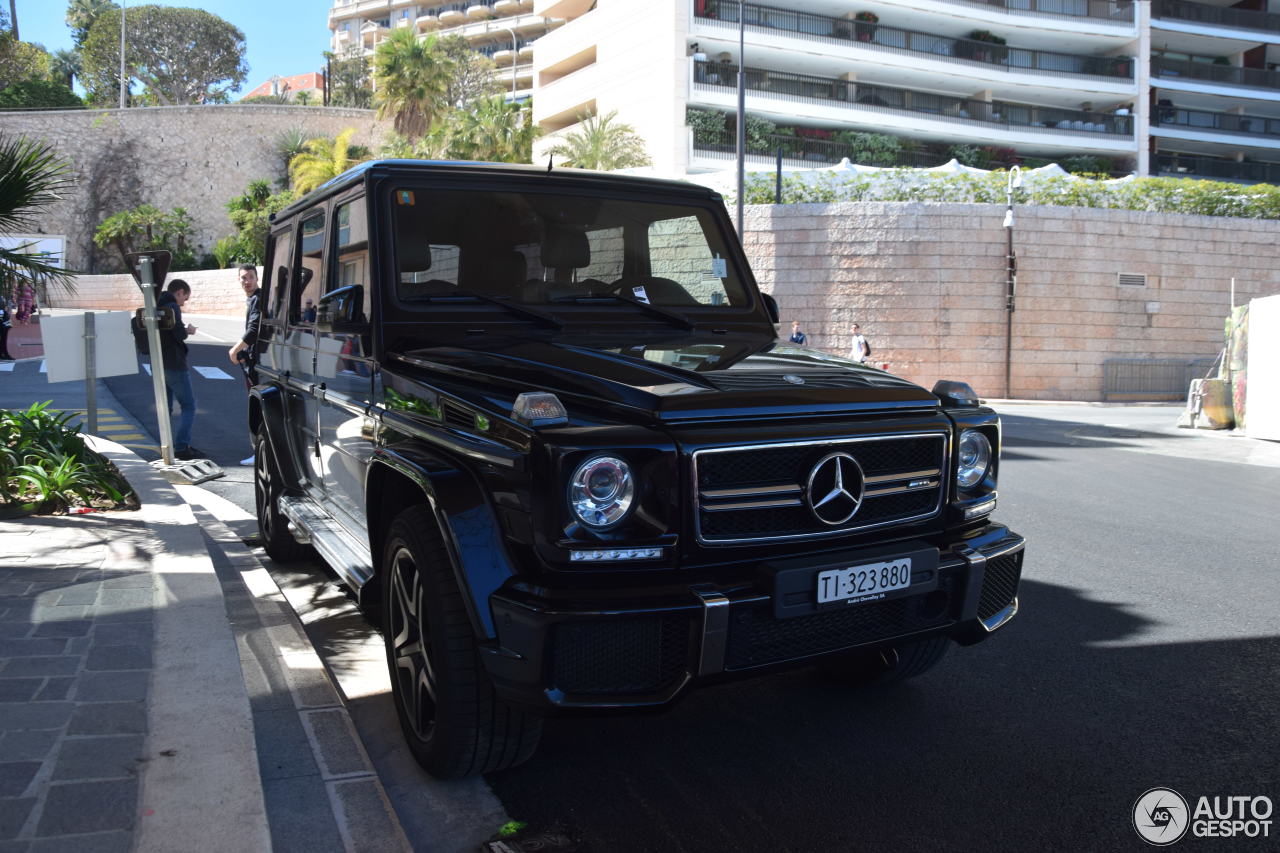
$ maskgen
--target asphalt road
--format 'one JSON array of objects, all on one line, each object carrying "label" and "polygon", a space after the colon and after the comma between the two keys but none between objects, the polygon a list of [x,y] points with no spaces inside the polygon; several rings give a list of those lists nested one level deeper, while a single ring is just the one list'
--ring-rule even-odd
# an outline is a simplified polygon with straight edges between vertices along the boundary
[{"label": "asphalt road", "polygon": [[[563,833],[577,850],[807,850],[1144,849],[1130,823],[1134,801],[1151,787],[1168,786],[1188,797],[1262,794],[1280,801],[1280,744],[1275,735],[1276,708],[1280,706],[1280,593],[1272,557],[1280,508],[1280,452],[1272,445],[1171,429],[1177,407],[1004,406],[1006,441],[998,516],[1029,539],[1019,617],[987,643],[955,651],[935,671],[899,688],[857,691],[826,682],[810,669],[695,692],[665,714],[551,719],[532,762],[485,780],[502,805],[498,809],[483,784],[437,785],[417,772],[398,743],[376,634],[316,564],[274,569],[351,701],[354,716],[409,833],[421,849],[463,849],[492,830],[502,811],[538,831]],[[203,418],[233,423],[232,383],[196,385]],[[198,419],[195,441],[225,465],[248,452],[242,430],[207,437]],[[1183,839],[1179,849],[1275,849],[1275,827],[1269,840]],[[207,484],[252,512],[246,469],[243,477]],[[109,383],[124,406],[144,405],[132,378]]]}]

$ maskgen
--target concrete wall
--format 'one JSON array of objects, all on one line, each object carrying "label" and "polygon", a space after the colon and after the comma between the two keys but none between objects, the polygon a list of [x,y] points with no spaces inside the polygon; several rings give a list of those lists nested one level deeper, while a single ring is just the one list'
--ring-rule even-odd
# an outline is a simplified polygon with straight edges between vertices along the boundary
[{"label": "concrete wall", "polygon": [[[1013,323],[1011,396],[1032,399],[1102,400],[1102,362],[1111,357],[1187,358],[1216,355],[1221,347],[1232,276],[1236,277],[1236,303],[1280,292],[1280,222],[1048,206],[1018,208],[1014,236],[1018,265],[1018,294]],[[797,318],[815,347],[847,355],[851,342],[850,323],[858,321],[873,348],[873,361],[890,363],[893,372],[929,387],[939,378],[967,379],[982,396],[1004,396],[1006,243],[1003,205],[877,202],[747,207],[745,244],[760,284],[778,298],[786,333]],[[1144,288],[1118,285],[1117,273],[1146,273]]]},{"label": "concrete wall", "polygon": [[[785,335],[797,318],[815,347],[845,355],[851,346],[850,323],[859,321],[873,348],[873,361],[889,363],[891,371],[929,387],[939,378],[966,379],[985,397],[1004,396],[1006,239],[1003,205],[876,202],[746,207],[746,248],[760,285],[779,299]],[[1014,233],[1019,273],[1012,343],[1012,396],[1031,399],[1101,400],[1103,360],[1113,357],[1187,358],[1216,355],[1221,346],[1231,278],[1236,277],[1236,304],[1280,292],[1280,222],[1060,207],[1020,207]],[[193,284],[189,313],[240,315],[244,301],[233,270],[176,274]],[[75,300],[55,295],[50,304],[67,307],[128,308],[142,304],[136,288],[127,276],[82,276]],[[1145,287],[1119,286],[1117,273],[1147,274]]]},{"label": "concrete wall", "polygon": [[166,211],[176,207],[185,207],[194,219],[197,253],[208,251],[216,240],[234,232],[226,211],[226,202],[242,193],[251,180],[284,178],[284,164],[275,149],[278,136],[295,127],[312,136],[332,136],[351,126],[357,129],[355,143],[376,147],[386,129],[369,110],[263,105],[211,105],[97,110],[60,110],[4,113],[2,129],[8,135],[23,135],[45,140],[72,163],[77,186],[36,222],[39,233],[68,235],[67,265],[72,269],[95,271],[123,268],[115,250],[93,247],[92,235],[99,222],[114,213],[146,202]]}]

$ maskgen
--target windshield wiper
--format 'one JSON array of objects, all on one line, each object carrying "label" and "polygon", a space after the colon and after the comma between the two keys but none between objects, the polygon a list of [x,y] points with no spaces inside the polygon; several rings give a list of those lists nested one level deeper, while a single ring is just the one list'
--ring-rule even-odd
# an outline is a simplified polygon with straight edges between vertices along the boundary
[{"label": "windshield wiper", "polygon": [[620,293],[593,293],[579,294],[556,297],[550,300],[552,303],[567,302],[578,303],[595,300],[614,300],[637,306],[646,312],[664,319],[687,330],[695,329],[695,324],[684,315],[660,307]]},{"label": "windshield wiper", "polygon": [[405,302],[430,302],[434,301],[445,302],[456,300],[475,300],[499,306],[509,312],[546,323],[556,329],[562,329],[564,324],[554,316],[543,311],[512,302],[505,298],[468,290],[454,290],[446,293],[434,294],[421,294],[401,298]]}]

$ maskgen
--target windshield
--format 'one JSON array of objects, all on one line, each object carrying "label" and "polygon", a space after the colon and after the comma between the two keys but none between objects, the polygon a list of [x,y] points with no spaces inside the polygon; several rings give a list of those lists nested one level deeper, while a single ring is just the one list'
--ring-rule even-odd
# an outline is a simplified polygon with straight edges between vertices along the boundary
[{"label": "windshield", "polygon": [[628,301],[679,309],[700,306],[749,307],[747,293],[729,257],[714,214],[706,209],[678,204],[555,194],[402,188],[394,191],[393,202],[398,273],[397,294],[402,305],[428,310],[442,299],[492,297],[528,305],[592,304],[636,310]]}]

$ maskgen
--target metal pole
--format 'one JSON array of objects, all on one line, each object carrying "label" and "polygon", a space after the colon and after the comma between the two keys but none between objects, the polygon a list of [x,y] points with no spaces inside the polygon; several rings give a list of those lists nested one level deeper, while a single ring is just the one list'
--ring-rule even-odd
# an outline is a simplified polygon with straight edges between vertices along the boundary
[{"label": "metal pole", "polygon": [[161,456],[165,465],[173,465],[172,431],[169,416],[160,334],[156,302],[157,302],[151,257],[143,257],[138,260],[142,291],[144,298],[144,318],[147,329],[151,359],[151,371],[161,445]]},{"label": "metal pole", "polygon": [[96,339],[95,316],[94,312],[84,312],[84,348],[86,384],[86,407],[87,429],[88,434],[97,434],[96,381]]},{"label": "metal pole", "polygon": [[517,66],[518,56],[517,37],[515,32],[511,27],[503,26],[498,27],[510,33],[512,42],[512,95],[514,100],[517,87]]},{"label": "metal pole", "polygon": [[740,239],[744,236],[744,184],[745,162],[745,27],[744,0],[738,0],[739,46],[737,88],[737,114],[736,137],[737,174],[737,228]]},{"label": "metal pole", "polygon": [[1007,236],[1006,271],[1006,330],[1005,363],[1005,384],[1004,395],[1006,399],[1011,398],[1012,323],[1015,306],[1016,284],[1016,258],[1013,242],[1014,219],[1013,210],[1013,191],[1021,185],[1020,167],[1015,165],[1010,168],[1007,180],[1007,207],[1004,224]]},{"label": "metal pole", "polygon": [[782,204],[782,188],[783,184],[782,177],[782,166],[783,148],[779,146],[776,153],[776,172],[775,195],[775,204]]},{"label": "metal pole", "polygon": [[126,62],[125,58],[126,42],[126,29],[125,25],[127,0],[121,0],[121,20],[120,43],[120,70],[119,107],[123,110],[126,106],[127,83],[126,74]]}]

